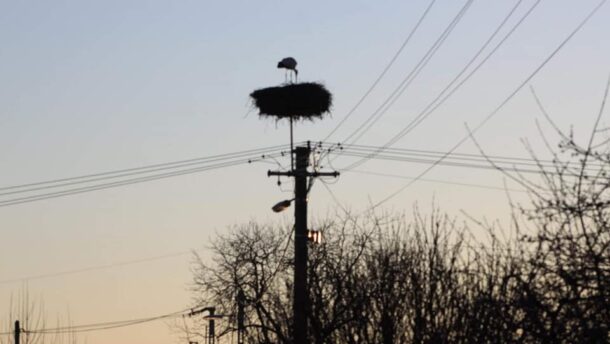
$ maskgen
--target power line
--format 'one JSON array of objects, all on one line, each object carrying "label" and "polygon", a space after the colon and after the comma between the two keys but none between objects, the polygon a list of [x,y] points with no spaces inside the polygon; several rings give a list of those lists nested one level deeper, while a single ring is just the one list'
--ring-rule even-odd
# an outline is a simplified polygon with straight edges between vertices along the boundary
[{"label": "power line", "polygon": [[[495,186],[478,184],[470,183],[466,183],[443,180],[431,179],[426,179],[420,178],[420,181],[452,185],[485,189],[501,191],[522,192],[527,192],[526,190],[520,189],[515,189],[499,187]],[[352,170],[348,173],[356,173],[368,175],[384,177],[402,179],[407,179],[412,180],[416,178],[402,175],[384,173],[362,170]]]},{"label": "power line", "polygon": [[[130,326],[154,321],[174,317],[186,315],[192,309],[188,308],[183,310],[158,316],[137,319],[95,323],[91,324],[68,326],[52,328],[47,328],[35,330],[22,329],[23,334],[38,334],[42,335],[49,334],[77,333],[86,332],[98,331]],[[14,332],[2,332],[0,335],[12,335]]]},{"label": "power line", "polygon": [[[80,183],[84,183],[133,175],[183,167],[212,162],[236,158],[285,149],[289,146],[287,145],[274,146],[254,149],[235,152],[209,156],[189,159],[156,164],[118,170],[108,171],[78,176],[37,182],[4,187],[0,187],[0,191],[5,191],[0,194],[2,196],[51,188],[72,185]],[[7,191],[9,190],[18,190],[16,191]]]},{"label": "power line", "polygon": [[344,207],[330,187],[328,186],[326,182],[322,181],[322,184],[331,196],[334,201],[345,214],[348,215],[350,214],[348,210]]},{"label": "power line", "polygon": [[[110,264],[93,266],[63,271],[4,280],[0,280],[0,284],[12,283],[27,280],[31,280],[49,278],[91,271],[100,270],[116,267],[136,264],[181,256],[187,254],[192,251],[182,251],[163,255],[150,257],[134,260],[114,263]],[[498,187],[476,184],[471,184],[440,180],[426,179],[422,179],[423,181],[481,188],[508,191],[524,192],[524,190],[510,189],[506,189]],[[347,172],[351,172],[379,176],[406,179],[414,179],[414,177],[369,171],[355,170],[351,170]],[[389,151],[400,152],[432,153],[432,158],[445,153],[439,152],[425,150],[418,150],[393,148]],[[511,159],[519,161],[528,161],[532,159],[512,157],[490,156],[498,159]],[[379,147],[372,146],[355,145],[351,148],[360,148],[365,150],[373,150]],[[482,158],[482,156],[473,154],[453,153],[453,155]]]},{"label": "power line", "polygon": [[62,191],[53,192],[24,197],[10,199],[0,202],[0,207],[8,206],[60,197],[94,191],[111,188],[129,185],[165,178],[205,171],[218,168],[222,168],[247,163],[247,161],[237,161],[239,162],[224,163],[211,166],[195,168],[174,172],[159,174],[147,177],[143,177],[133,178],[122,181],[107,183],[84,187],[74,188]]},{"label": "power line", "polygon": [[31,196],[16,198],[0,201],[0,207],[10,206],[20,204],[66,196],[94,191],[146,182],[161,179],[200,172],[228,167],[255,162],[269,158],[281,156],[284,153],[280,153],[270,154],[259,157],[255,156],[248,159],[244,158],[240,159],[216,164],[208,166],[185,169],[177,171],[157,174],[149,176],[133,178],[114,182],[97,184],[90,186],[75,188],[54,192],[44,193]]},{"label": "power line", "polygon": [[47,328],[36,330],[30,330],[24,329],[23,332],[33,334],[51,334],[74,333],[88,332],[112,329],[136,325],[159,320],[186,315],[192,309],[188,308],[183,310],[167,314],[151,317],[137,319],[117,321],[105,322],[81,325],[68,326],[52,328]]},{"label": "power line", "polygon": [[[394,161],[401,162],[407,162],[427,164],[432,164],[438,161],[434,159],[414,158],[387,155],[377,154],[373,159]],[[438,163],[439,165],[487,170],[497,170],[496,167],[486,164],[478,164],[463,162],[443,161]],[[524,173],[533,173],[537,174],[542,173],[552,174],[553,172],[544,171],[520,168],[508,166],[509,167],[502,167],[503,170]],[[343,155],[348,156],[365,158],[369,155],[361,153],[344,152]]]},{"label": "power line", "polygon": [[406,75],[398,86],[394,90],[370,116],[354,131],[342,141],[346,142],[348,141],[365,127],[372,121],[376,122],[387,110],[402,94],[411,84],[436,53],[450,34],[461,20],[472,4],[473,0],[468,0],[460,10],[454,17],[445,29],[411,71]]},{"label": "power line", "polygon": [[[492,155],[485,155],[469,153],[461,153],[453,152],[449,156],[463,158],[468,160],[483,161],[489,161],[502,162],[514,164],[523,164],[533,166],[545,165],[554,166],[559,162],[555,160],[541,159],[529,157],[523,157]],[[396,154],[432,156],[444,155],[446,152],[441,151],[401,148],[387,148],[383,150],[388,153]],[[362,151],[366,152],[379,150],[383,146],[359,145],[352,144],[344,146],[338,143],[335,149],[335,144],[329,143],[332,148],[328,148],[332,151],[340,150],[355,151]],[[572,165],[576,164],[579,168],[581,163],[569,162],[563,162],[566,164]],[[602,167],[605,165],[599,164],[594,164],[590,166]]]},{"label": "power line", "polygon": [[[494,170],[499,169],[518,172],[555,175],[560,173],[555,170],[558,166],[564,167],[567,166],[579,170],[583,167],[576,163],[571,162],[563,163],[548,161],[541,161],[533,159],[516,158],[497,156],[487,156],[467,154],[452,153],[447,155],[446,160],[439,164],[450,166]],[[386,154],[378,154],[371,158],[369,152],[377,148],[372,147],[370,148],[346,148],[340,153],[329,152],[329,154],[340,154],[346,156],[403,162],[423,163],[428,164],[432,163],[437,159],[444,156],[448,152],[440,152],[425,150],[406,150],[394,149],[386,150]],[[595,169],[586,168],[588,172],[597,173],[605,167],[600,165],[595,165]],[[347,172],[351,170],[342,170],[342,172]]]},{"label": "power line", "polygon": [[324,141],[328,140],[332,136],[352,115],[356,110],[370,94],[393,65],[399,56],[407,45],[426,17],[434,4],[436,0],[432,0],[427,7],[417,22],[394,55],[377,78],[358,101],[348,112],[346,115],[338,124],[326,137]]},{"label": "power line", "polygon": [[[505,17],[494,31],[490,37],[470,60],[454,78],[441,92],[440,94],[442,94],[455,83],[458,78],[463,74],[485,49],[505,24],[519,6],[523,0],[519,0],[511,10]],[[365,133],[369,131],[372,127],[382,116],[379,116],[364,129],[351,143],[357,142]],[[382,111],[385,113],[392,107],[395,102],[397,98],[396,98]]]},{"label": "power line", "polygon": [[[393,144],[413,130],[435,111],[473,76],[497,51],[516,30],[530,15],[540,2],[540,0],[537,0],[495,46],[455,87],[445,94],[451,87],[463,74],[482,52],[497,34],[516,9],[520,2],[513,8],[481,48],[466,65],[442,91],[412,120],[399,132],[386,142],[379,151],[382,151]],[[362,165],[368,159],[361,159],[345,168],[349,169]]]},{"label": "power line", "polygon": [[60,271],[17,278],[0,280],[0,284],[6,284],[33,280],[50,278],[93,271],[101,270],[138,264],[183,256],[192,252],[193,251],[181,251],[172,253],[161,255],[113,263],[101,265],[97,265],[69,270]]},{"label": "power line", "polygon": [[402,192],[425,175],[448,156],[458,148],[481,128],[490,120],[497,115],[502,108],[550,61],[571,39],[599,10],[606,2],[608,0],[602,0],[557,47],[556,49],[551,52],[536,69],[517,86],[506,98],[503,102],[486,116],[471,132],[455,144],[447,153],[437,160],[411,181],[372,206],[369,210],[373,210]]}]

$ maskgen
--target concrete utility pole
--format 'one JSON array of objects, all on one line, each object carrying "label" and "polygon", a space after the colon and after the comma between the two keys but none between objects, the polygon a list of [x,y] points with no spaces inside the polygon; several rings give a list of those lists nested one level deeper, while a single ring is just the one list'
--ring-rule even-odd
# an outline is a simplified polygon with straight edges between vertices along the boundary
[{"label": "concrete utility pole", "polygon": [[308,142],[307,146],[296,147],[295,151],[296,159],[295,169],[285,172],[269,171],[267,176],[290,176],[295,178],[295,209],[294,213],[295,219],[295,231],[294,284],[293,307],[293,344],[308,344],[308,327],[307,314],[309,307],[309,302],[307,272],[308,243],[307,206],[307,199],[308,189],[307,182],[309,177],[328,176],[338,177],[338,172],[308,172],[311,149]]},{"label": "concrete utility pole", "polygon": [[307,244],[307,178],[308,180],[307,169],[309,163],[310,147],[296,147],[295,188],[295,229],[294,292],[293,314],[294,328],[294,344],[307,343],[308,334],[307,317],[307,309],[309,305],[309,298],[307,284],[307,259],[308,255]]},{"label": "concrete utility pole", "polygon": [[17,320],[14,325],[14,343],[16,344],[20,344],[20,335],[21,333],[20,322]]}]

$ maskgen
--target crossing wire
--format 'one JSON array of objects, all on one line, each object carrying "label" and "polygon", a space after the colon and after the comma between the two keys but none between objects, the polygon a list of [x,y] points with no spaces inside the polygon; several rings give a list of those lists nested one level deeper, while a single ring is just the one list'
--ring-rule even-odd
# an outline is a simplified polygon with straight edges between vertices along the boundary
[{"label": "crossing wire", "polygon": [[589,13],[551,53],[543,60],[541,64],[532,71],[506,98],[492,111],[479,122],[469,133],[460,140],[445,154],[435,161],[427,168],[418,175],[413,180],[373,205],[367,211],[373,210],[398,195],[423,177],[457,149],[500,112],[509,101],[535,76],[545,67],[548,63],[582,28],[600,9],[608,0],[601,0]]},{"label": "crossing wire", "polygon": [[427,7],[417,22],[403,42],[377,78],[373,83],[361,97],[357,102],[348,112],[344,117],[326,137],[324,141],[328,140],[332,136],[353,114],[376,87],[395,62],[416,32],[426,17],[436,1],[437,0],[432,0]]},{"label": "crossing wire", "polygon": [[464,5],[424,55],[418,62],[402,80],[401,82],[394,90],[370,116],[354,131],[343,140],[344,142],[348,141],[370,123],[381,117],[385,112],[384,108],[388,108],[385,106],[391,106],[412,83],[419,74],[427,65],[432,58],[440,48],[472,5],[473,0],[468,0]]},{"label": "crossing wire", "polygon": [[116,178],[138,174],[177,168],[210,162],[220,161],[235,158],[279,150],[288,148],[288,145],[279,145],[275,146],[254,149],[190,159],[162,163],[131,168],[96,173],[72,177],[43,181],[24,184],[11,186],[0,187],[0,196],[40,190],[44,189],[89,182]]},{"label": "crossing wire", "polygon": [[46,328],[35,330],[22,329],[22,332],[28,334],[38,334],[43,335],[48,334],[79,333],[97,331],[112,329],[131,326],[150,322],[165,319],[188,315],[192,308],[188,308],[179,311],[167,314],[144,318],[128,320],[105,322],[81,325],[67,326],[52,328]]},{"label": "crossing wire", "polygon": [[[468,183],[458,182],[445,180],[431,179],[420,179],[420,181],[443,184],[477,188],[493,190],[506,192],[506,191],[523,193],[528,191],[522,189],[516,189],[499,187],[497,186]],[[402,175],[377,172],[365,170],[352,170],[347,173],[355,173],[374,176],[391,178],[400,179],[406,179],[411,180],[416,178]]]},{"label": "crossing wire", "polygon": [[42,279],[57,277],[74,274],[107,269],[155,261],[168,259],[186,255],[193,252],[186,250],[184,251],[176,252],[172,253],[126,261],[117,262],[108,264],[84,267],[75,269],[53,272],[42,274],[10,279],[0,280],[0,284],[5,284],[21,282]]},{"label": "crossing wire", "polygon": [[[399,132],[386,142],[378,151],[382,151],[395,143],[413,130],[442,105],[476,73],[499,49],[506,41],[522,24],[531,14],[541,1],[537,0],[513,26],[486,56],[458,83],[453,89],[449,90],[453,85],[463,74],[482,52],[503,26],[508,18],[509,18],[517,7],[514,7],[497,29],[483,46],[467,64],[441,92],[412,120]],[[346,167],[346,169],[354,168],[363,164],[368,159],[364,158]],[[377,153],[372,153],[371,156],[373,156]],[[521,3],[517,3],[517,6]]]},{"label": "crossing wire", "polygon": [[[400,156],[378,155],[373,159],[387,160],[392,161],[431,164],[435,162],[435,159],[412,158],[398,157]],[[495,166],[460,162],[444,161],[439,163],[440,165],[458,167],[478,169],[495,170]],[[550,174],[553,172],[535,170],[531,169],[526,169],[508,166],[509,167],[503,167],[503,169],[510,171],[525,173],[545,173]],[[344,152],[346,153],[342,153],[347,156],[360,157],[366,157],[366,154]]]},{"label": "crossing wire", "polygon": [[156,174],[148,176],[131,178],[124,180],[114,182],[95,184],[96,185],[68,189],[54,192],[44,193],[30,196],[14,198],[6,200],[0,201],[0,207],[10,206],[20,204],[66,196],[88,192],[124,186],[178,176],[190,174],[217,169],[261,161],[265,159],[278,157],[283,155],[283,151],[279,153],[267,154],[263,156],[254,156],[215,164],[207,166],[184,169],[176,171]]},{"label": "crossing wire", "polygon": [[[463,164],[469,164],[477,168],[497,169],[493,166],[510,169],[524,169],[521,167],[534,168],[536,169],[527,172],[544,173],[548,173],[553,174],[555,169],[559,166],[580,171],[582,164],[574,161],[561,162],[553,160],[547,160],[534,158],[512,157],[493,155],[489,155],[458,153],[453,152],[447,155],[447,160],[453,160]],[[436,159],[445,155],[447,152],[436,151],[398,148],[389,148],[385,150],[385,154],[373,157],[372,159],[391,160],[407,162],[430,162],[430,159]],[[344,156],[363,157],[368,157],[371,152],[376,152],[381,147],[373,146],[354,145],[345,147],[341,145],[336,146],[333,144],[327,149],[322,149],[324,155],[340,154]],[[596,173],[607,167],[598,163],[591,163],[586,170],[592,173]],[[347,172],[351,170],[339,170],[342,172]]]}]

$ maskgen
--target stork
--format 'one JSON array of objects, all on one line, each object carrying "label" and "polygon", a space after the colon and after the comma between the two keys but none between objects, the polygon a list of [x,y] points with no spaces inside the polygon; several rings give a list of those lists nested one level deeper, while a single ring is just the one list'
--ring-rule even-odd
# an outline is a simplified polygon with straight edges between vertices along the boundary
[{"label": "stork", "polygon": [[[278,62],[277,68],[283,68],[287,70],[287,72],[289,71],[293,71],[295,78],[294,80],[296,83],[298,75],[298,70],[296,69],[297,63],[297,62],[294,58],[290,57],[287,57]],[[285,74],[285,80],[290,81],[286,76]]]}]

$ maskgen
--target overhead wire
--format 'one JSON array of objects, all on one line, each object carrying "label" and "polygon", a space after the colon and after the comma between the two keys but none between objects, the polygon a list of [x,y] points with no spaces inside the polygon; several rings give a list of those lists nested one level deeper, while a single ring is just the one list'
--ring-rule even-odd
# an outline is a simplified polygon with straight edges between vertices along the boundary
[{"label": "overhead wire", "polygon": [[[241,158],[237,161],[230,161],[227,163],[210,165],[200,168],[176,171],[168,174],[160,174],[139,178],[131,179],[113,183],[95,185],[84,188],[72,189],[38,195],[17,199],[0,201],[0,206],[4,206],[63,196],[78,193],[131,184],[137,182],[141,182],[173,176],[197,172],[240,164],[264,161],[264,159],[272,159],[277,162],[275,157],[284,155],[284,152],[268,154],[268,152],[288,147],[288,145],[281,145],[268,147],[191,159],[112,171],[98,173],[75,177],[25,184],[2,188],[5,189],[16,189],[20,187],[25,187],[38,186],[50,183],[64,182],[92,177],[98,178],[108,175],[112,178],[117,176],[113,174],[129,171],[146,170],[142,173],[150,173],[152,166],[156,171],[158,167],[168,166],[172,168],[179,163],[182,168],[185,162],[189,164],[203,160],[210,161],[214,161]],[[182,251],[163,255],[144,258],[135,260],[62,271],[11,279],[0,280],[0,284],[2,284],[53,277],[109,268],[134,264],[170,258],[180,256],[188,253],[191,251]],[[245,154],[256,154],[266,153],[259,156],[249,156]]]},{"label": "overhead wire", "polygon": [[[12,279],[4,280],[0,280],[0,284],[65,275],[70,274],[95,270],[104,269],[116,266],[129,265],[148,261],[157,260],[184,255],[190,251],[182,251],[182,252],[130,261],[98,266],[89,267],[52,273]],[[489,160],[502,163],[521,164],[532,165],[536,163],[545,162],[552,164],[553,160],[536,160],[529,158],[498,156],[493,156],[485,157],[475,154],[452,153],[447,156],[468,161],[481,162],[485,162]],[[447,153],[428,150],[423,150],[392,148],[387,151],[397,156],[381,156],[378,158],[409,162],[418,162],[429,163],[435,160],[409,159],[409,156],[436,158]],[[452,182],[453,181],[430,180],[424,180],[424,181],[482,188],[502,190],[508,190],[503,188],[484,185]],[[353,151],[360,155],[379,148],[375,146],[353,145],[346,149],[348,156]],[[349,172],[389,177],[408,179],[415,179],[415,177],[367,171],[350,171]],[[451,165],[462,167],[489,168],[494,168],[489,165],[459,164],[453,164]],[[525,190],[515,190],[509,190],[521,192]],[[322,149],[322,143],[319,143],[320,149]],[[527,172],[539,172],[537,171],[525,171]],[[521,168],[520,172],[524,172]]]},{"label": "overhead wire", "polygon": [[372,121],[375,122],[384,115],[387,110],[404,92],[412,83],[422,70],[426,67],[428,63],[440,48],[456,27],[471,6],[474,0],[468,0],[465,3],[443,31],[418,62],[402,80],[399,84],[393,91],[361,125],[343,140],[343,142],[348,142]]},{"label": "overhead wire", "polygon": [[[0,284],[12,283],[21,281],[41,279],[92,271],[147,262],[159,260],[181,256],[189,253],[192,251],[182,251],[164,255],[144,258],[135,260],[120,262],[109,264],[93,266],[83,268],[61,271],[12,279],[0,280]],[[448,181],[444,180],[422,179],[423,181],[470,187],[507,191],[524,192],[524,190],[510,189],[485,185]],[[415,178],[402,175],[392,174],[377,172],[358,170],[350,170],[349,172],[385,177],[405,179],[413,179]],[[431,153],[433,157],[444,153],[426,150],[417,150],[393,148],[389,151],[406,152]],[[492,156],[490,158],[503,159],[508,159],[520,161],[529,161],[532,159],[514,157]],[[482,158],[482,156],[474,154],[462,154],[454,153],[454,155],[463,156],[470,158]],[[361,147],[370,150],[376,149],[378,147],[372,146],[354,145],[351,149]],[[326,188],[329,183],[323,180]]]},{"label": "overhead wire", "polygon": [[[406,85],[390,102],[385,104],[386,105],[383,109],[379,108],[379,113],[375,115],[375,117],[367,126],[361,130],[356,137],[352,139],[350,143],[356,143],[379,121],[396,102],[409,85]],[[447,38],[448,34],[443,38],[443,42]],[[344,141],[346,142],[352,137],[350,136]],[[450,29],[453,30],[457,24],[457,23]],[[414,80],[412,78],[409,83]],[[421,70],[421,68],[418,72],[418,75]],[[360,130],[362,127],[357,129]],[[518,4],[522,1],[520,0]]]},{"label": "overhead wire", "polygon": [[[378,154],[373,159],[394,161],[401,162],[406,162],[427,164],[431,164],[437,161],[433,158],[427,159],[422,158],[404,157]],[[497,170],[497,168],[488,164],[477,164],[464,162],[444,161],[439,163],[440,165],[467,168],[489,170]],[[514,166],[501,167],[503,170],[532,174],[539,174],[541,173],[554,174],[550,171],[543,171],[532,169],[519,168]],[[366,157],[368,154],[344,152],[342,155],[356,157]],[[343,171],[343,173],[348,172],[351,170]]]},{"label": "overhead wire", "polygon": [[[551,160],[542,160],[501,156],[488,156],[472,154],[456,153],[455,152],[448,155],[444,164],[462,167],[468,167],[497,170],[499,168],[529,173],[542,173],[555,174],[556,163]],[[403,149],[393,148],[388,150],[383,154],[379,154],[371,159],[390,160],[404,162],[429,163],[440,157],[444,156],[447,152],[427,150]],[[371,151],[375,151],[379,147],[371,146],[361,146],[344,148],[337,152],[332,151],[327,154],[342,154],[343,156],[362,157],[368,156]],[[599,172],[604,166],[596,164],[587,169],[592,173]],[[566,162],[565,166],[580,170],[582,166],[575,162]],[[341,172],[347,172],[351,170],[344,170]]]},{"label": "overhead wire", "polygon": [[[496,186],[479,184],[458,182],[445,180],[431,179],[425,179],[421,178],[420,181],[443,184],[460,186],[477,188],[493,190],[499,191],[522,192],[527,192],[526,190],[520,189],[505,188]],[[346,173],[355,173],[367,175],[400,179],[407,179],[411,180],[416,178],[415,177],[405,176],[406,175],[393,174],[363,170],[351,170]]]},{"label": "overhead wire", "polygon": [[533,77],[537,75],[540,70],[547,65],[550,60],[564,47],[599,10],[608,0],[601,0],[588,14],[570,33],[541,63],[492,111],[479,122],[469,133],[460,140],[447,152],[418,175],[411,181],[405,185],[376,203],[369,208],[368,211],[375,209],[384,203],[395,197],[423,177],[457,149],[473,135],[500,112],[504,107]]},{"label": "overhead wire", "polygon": [[[474,62],[491,42],[513,14],[521,2],[518,2],[511,10],[488,39],[483,45],[465,66],[441,92],[414,118],[409,123],[382,146],[379,151],[382,151],[395,143],[409,133],[419,125],[443,104],[459,89],[486,63],[525,21],[539,4],[541,0],[537,0],[532,5],[511,28],[484,58],[456,85],[453,89],[449,90]],[[354,168],[363,164],[368,159],[361,159],[345,167],[345,169]],[[374,156],[375,152],[370,155]]]},{"label": "overhead wire", "polygon": [[325,138],[323,141],[327,140],[347,121],[376,87],[393,65],[404,49],[410,41],[430,11],[436,1],[437,0],[432,0],[427,7],[415,25],[404,40],[401,45],[376,79],[372,84],[356,103],[343,118]]},{"label": "overhead wire", "polygon": [[0,280],[0,284],[5,284],[51,278],[68,275],[101,270],[144,263],[148,262],[168,259],[183,256],[192,252],[192,250],[187,250],[155,256],[126,261],[116,262],[108,264],[90,266],[81,268],[59,271],[23,277]]},{"label": "overhead wire", "polygon": [[25,203],[77,194],[129,185],[167,178],[223,168],[255,162],[269,158],[281,156],[284,153],[280,152],[278,153],[268,154],[260,156],[245,157],[224,162],[205,166],[185,169],[170,172],[154,174],[149,176],[130,178],[123,180],[113,182],[97,184],[83,187],[71,188],[64,190],[39,194],[30,196],[13,198],[0,201],[0,207],[10,206]]},{"label": "overhead wire", "polygon": [[[220,161],[247,156],[285,149],[289,146],[285,144],[273,146],[228,153],[182,160],[130,168],[96,173],[78,176],[30,183],[10,186],[0,187],[0,196],[33,191],[76,184],[122,177],[145,173],[190,166],[205,163]],[[9,190],[17,190],[15,191],[7,191]]]},{"label": "overhead wire", "polygon": [[[482,155],[479,153],[475,154],[471,153],[459,153],[456,152],[449,154],[453,157],[461,157],[469,159],[489,161],[489,159],[499,161],[504,161],[512,163],[534,165],[532,166],[545,165],[553,166],[557,162],[554,160],[543,159],[528,157],[505,156],[495,155]],[[408,148],[402,148],[393,147],[384,149],[389,153],[411,154],[416,155],[441,155],[447,153],[442,151],[427,150]],[[334,150],[339,150],[372,151],[378,150],[382,146],[362,145],[350,145],[345,147],[340,145],[336,148],[331,149]],[[595,164],[591,166],[601,167],[601,164]]]},{"label": "overhead wire", "polygon": [[95,323],[89,324],[66,326],[51,328],[46,328],[33,330],[23,329],[23,333],[38,334],[52,334],[73,333],[77,333],[97,331],[112,329],[136,325],[159,320],[185,315],[192,309],[190,308],[167,314],[151,317],[136,319],[117,321]]}]

